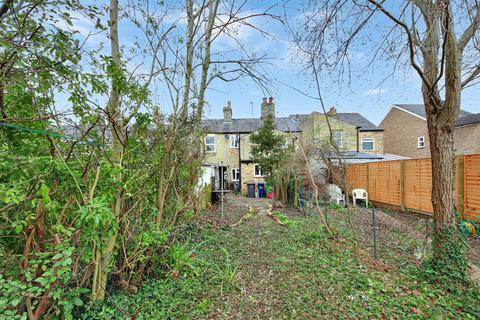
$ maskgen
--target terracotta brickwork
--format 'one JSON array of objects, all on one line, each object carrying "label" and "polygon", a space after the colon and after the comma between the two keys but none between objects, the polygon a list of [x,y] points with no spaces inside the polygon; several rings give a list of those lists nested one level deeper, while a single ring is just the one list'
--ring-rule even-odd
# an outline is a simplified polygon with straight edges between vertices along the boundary
[{"label": "terracotta brickwork", "polygon": [[[384,129],[384,153],[399,155],[412,158],[420,158],[429,157],[430,153],[428,135],[428,131],[426,121],[393,107],[386,117],[379,126],[380,128]],[[417,143],[418,137],[424,136],[425,142],[425,147],[422,148],[418,148]]]},{"label": "terracotta brickwork", "polygon": [[[430,153],[428,131],[426,120],[425,120],[393,107],[379,126],[380,128],[384,129],[383,137],[384,141],[384,152],[413,158],[420,158],[429,157]],[[456,155],[465,154],[469,154],[480,153],[480,124],[474,124],[455,129],[455,143],[454,147]],[[419,148],[417,144],[419,136],[423,136],[425,140],[425,147]]]}]

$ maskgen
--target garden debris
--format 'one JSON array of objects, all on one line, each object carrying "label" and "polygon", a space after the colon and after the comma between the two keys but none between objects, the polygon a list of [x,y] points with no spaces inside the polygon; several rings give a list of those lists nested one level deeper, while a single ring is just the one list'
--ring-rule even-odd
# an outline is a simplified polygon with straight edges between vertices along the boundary
[{"label": "garden debris", "polygon": [[235,223],[229,226],[234,227],[235,227],[241,224],[242,222],[251,218],[253,214],[257,213],[256,212],[255,208],[251,207],[253,206],[248,206],[248,211]]},{"label": "garden debris", "polygon": [[271,218],[278,224],[284,226],[286,226],[286,224],[281,221],[274,213],[272,213],[273,206],[270,203],[267,211],[266,209],[266,214]]}]

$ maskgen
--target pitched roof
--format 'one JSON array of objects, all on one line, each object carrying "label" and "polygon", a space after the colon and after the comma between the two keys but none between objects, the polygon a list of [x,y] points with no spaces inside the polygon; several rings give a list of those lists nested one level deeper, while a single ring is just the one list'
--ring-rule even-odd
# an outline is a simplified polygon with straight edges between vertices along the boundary
[{"label": "pitched roof", "polygon": [[[223,119],[208,119],[203,122],[208,131],[215,133],[244,133],[253,132],[259,129],[261,125],[261,120],[258,118],[246,118],[242,119],[234,119],[229,123],[225,123]],[[384,130],[378,127],[358,113],[337,113],[336,118],[341,121],[355,126],[360,127],[360,131],[382,131]],[[291,115],[288,117],[276,117],[275,120],[277,130],[285,132],[301,132],[300,124],[304,121],[308,114],[298,114],[296,115]]]},{"label": "pitched roof", "polygon": [[480,124],[480,113],[476,113],[478,114],[471,114],[464,116],[458,118],[456,122],[456,127],[466,126],[476,124]]},{"label": "pitched roof", "polygon": [[[394,104],[394,107],[396,107],[418,116],[424,119],[426,119],[426,114],[424,104]],[[460,110],[458,116],[458,118],[465,117],[463,116],[471,115],[471,113],[464,110]]]},{"label": "pitched roof", "polygon": [[371,122],[358,113],[337,113],[337,119],[344,122],[348,123],[357,127],[360,127],[359,131],[382,131],[384,130],[375,125]]},{"label": "pitched roof", "polygon": [[[225,123],[223,119],[208,119],[203,122],[208,131],[215,133],[247,133],[256,131],[260,128],[261,124],[261,120],[258,118],[246,118],[242,119],[232,119],[233,122]],[[290,118],[275,118],[276,125],[276,129],[280,131],[287,132],[300,132],[301,130],[299,127],[300,122]]]},{"label": "pitched roof", "polygon": [[[358,113],[337,113],[335,118],[341,121],[350,124],[356,127],[360,127],[360,131],[383,131],[383,130]],[[302,121],[309,115],[307,114],[298,114],[296,115],[291,115],[288,117]],[[323,115],[322,113],[319,114]]]}]

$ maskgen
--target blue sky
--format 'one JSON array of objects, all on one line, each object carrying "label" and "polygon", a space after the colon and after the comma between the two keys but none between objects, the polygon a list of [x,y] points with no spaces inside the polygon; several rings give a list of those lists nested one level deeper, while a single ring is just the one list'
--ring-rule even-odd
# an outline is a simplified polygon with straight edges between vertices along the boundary
[{"label": "blue sky", "polygon": [[[234,118],[252,117],[252,103],[253,105],[253,116],[259,116],[262,97],[272,95],[275,101],[278,116],[316,111],[322,111],[318,100],[311,99],[293,88],[312,96],[316,96],[311,75],[304,70],[298,58],[299,52],[292,43],[289,35],[281,23],[267,17],[260,17],[250,21],[269,35],[263,35],[254,29],[243,26],[238,29],[238,37],[246,47],[259,54],[267,53],[269,57],[269,64],[262,67],[264,72],[271,79],[269,92],[265,92],[246,79],[233,83],[214,82],[207,93],[208,105],[205,116],[211,118],[221,118],[223,106],[231,100]],[[321,74],[320,80],[326,107],[335,106],[339,112],[358,112],[376,124],[380,122],[394,103],[422,103],[419,78],[410,67],[398,70],[384,82],[383,78],[392,73],[393,67],[380,60],[365,71],[364,67],[369,60],[369,56],[374,49],[373,44],[367,43],[355,46],[351,56],[352,73],[350,82],[344,79],[339,80],[335,75]],[[272,6],[271,14],[283,16],[284,12],[283,1],[249,1],[245,9],[247,13],[261,12]],[[480,86],[464,89],[462,97],[462,109],[472,112],[480,112]],[[302,11],[309,11],[296,1],[290,1],[285,6],[291,28],[297,27],[302,15]],[[136,33],[128,23],[124,22],[120,25],[121,44],[132,47]],[[82,35],[87,34],[92,24],[80,18],[75,21],[75,26]],[[235,45],[227,39],[219,39],[214,45],[214,49],[235,49]],[[106,34],[100,34],[89,38],[88,45],[97,46],[99,42],[106,42]],[[168,105],[166,94],[157,91],[158,96]],[[375,43],[375,31],[370,37]],[[384,23],[380,16],[376,23]]]},{"label": "blue sky", "polygon": [[[337,77],[324,74],[320,79],[324,100],[327,107],[335,106],[338,112],[358,112],[376,124],[380,123],[393,104],[418,103],[423,103],[421,93],[421,82],[419,76],[409,67],[396,71],[388,80],[382,81],[386,76],[392,73],[393,67],[385,64],[381,61],[375,64],[365,72],[364,68],[373,49],[373,44],[368,44],[356,46],[352,55],[352,65],[353,69],[351,81],[333,81]],[[311,96],[317,96],[311,75],[305,72],[296,57],[298,52],[291,43],[291,39],[280,23],[272,22],[270,18],[259,22],[274,38],[263,37],[252,30],[246,38],[253,49],[263,50],[266,42],[273,64],[269,69],[269,75],[276,80],[272,82],[271,92],[276,104],[276,111],[279,116],[300,113],[307,113],[321,110],[318,100],[311,99],[290,87],[294,87]],[[218,118],[222,116],[222,107],[227,100],[232,100],[233,117],[252,117],[252,101],[254,117],[259,115],[261,99],[263,95],[259,89],[247,84],[225,85],[217,84],[218,92],[210,92],[209,96],[212,104],[207,115]],[[462,98],[462,109],[476,113],[480,112],[480,85],[463,91]],[[290,1],[286,7],[291,27],[295,28],[302,11],[309,9],[300,7],[296,1]],[[276,1],[260,2],[253,1],[252,6],[262,3],[255,9],[260,11],[264,8],[275,5]],[[278,4],[272,11],[282,16],[284,12],[282,4]],[[378,23],[383,23],[383,19],[379,16]]]}]

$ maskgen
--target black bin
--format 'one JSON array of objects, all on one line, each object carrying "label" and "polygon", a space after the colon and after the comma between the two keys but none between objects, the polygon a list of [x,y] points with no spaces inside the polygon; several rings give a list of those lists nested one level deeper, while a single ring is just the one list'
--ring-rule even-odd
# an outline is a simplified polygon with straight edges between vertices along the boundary
[{"label": "black bin", "polygon": [[258,197],[261,198],[266,198],[266,196],[265,183],[263,182],[258,182]]},{"label": "black bin", "polygon": [[255,183],[247,183],[247,197],[250,198],[255,198]]}]

